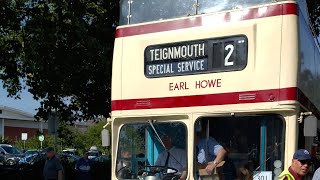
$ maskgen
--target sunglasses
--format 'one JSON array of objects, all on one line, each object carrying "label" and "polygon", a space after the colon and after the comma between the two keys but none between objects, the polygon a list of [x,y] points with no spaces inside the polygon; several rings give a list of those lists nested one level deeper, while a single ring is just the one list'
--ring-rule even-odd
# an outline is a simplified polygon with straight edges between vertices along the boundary
[{"label": "sunglasses", "polygon": [[303,165],[308,164],[306,165],[310,166],[312,165],[312,161],[308,160],[297,160]]}]

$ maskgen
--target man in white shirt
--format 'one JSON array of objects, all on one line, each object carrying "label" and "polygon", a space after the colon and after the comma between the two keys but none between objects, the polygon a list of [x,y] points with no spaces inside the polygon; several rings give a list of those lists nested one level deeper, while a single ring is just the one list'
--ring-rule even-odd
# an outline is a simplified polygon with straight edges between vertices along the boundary
[{"label": "man in white shirt", "polygon": [[186,159],[187,157],[186,152],[185,150],[174,147],[172,141],[171,137],[167,135],[165,135],[161,138],[166,148],[166,150],[159,154],[157,161],[155,163],[156,166],[164,166],[171,167],[177,169],[179,174],[181,174],[180,180],[181,179],[185,179],[186,177]]},{"label": "man in white shirt", "polygon": [[121,159],[117,161],[117,176],[124,179],[130,179],[132,174],[131,173],[131,156],[132,158],[131,152],[125,149],[122,149],[121,152],[121,158],[118,159]]}]

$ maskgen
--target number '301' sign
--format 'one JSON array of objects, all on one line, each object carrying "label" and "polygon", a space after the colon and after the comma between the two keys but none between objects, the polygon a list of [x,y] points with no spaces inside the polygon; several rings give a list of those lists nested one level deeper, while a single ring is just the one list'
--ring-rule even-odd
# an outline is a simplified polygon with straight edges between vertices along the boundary
[{"label": "number '301' sign", "polygon": [[253,180],[272,180],[272,171],[258,171],[254,173]]}]

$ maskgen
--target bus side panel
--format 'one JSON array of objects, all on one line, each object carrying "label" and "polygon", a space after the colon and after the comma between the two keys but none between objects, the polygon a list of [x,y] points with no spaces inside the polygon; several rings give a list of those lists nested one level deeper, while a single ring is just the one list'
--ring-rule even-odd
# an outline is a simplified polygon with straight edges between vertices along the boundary
[{"label": "bus side panel", "polygon": [[317,76],[316,76],[317,78],[315,84],[316,88],[315,86],[315,93],[316,91],[315,97],[317,98],[315,103],[317,108],[318,108],[319,111],[320,103],[320,98],[319,100],[320,96],[320,68],[319,70],[320,66],[320,53],[318,48],[316,46],[315,61],[315,65],[317,68]]},{"label": "bus side panel", "polygon": [[298,70],[299,51],[298,42],[298,17],[295,15],[286,15],[288,16],[283,16],[282,36],[281,57],[281,64],[280,83],[280,87],[297,87]]},{"label": "bus side panel", "polygon": [[[320,68],[319,49],[315,43],[314,38],[310,32],[309,23],[306,19],[306,17],[300,9],[299,14],[299,43],[300,48],[299,57],[300,58],[299,69],[298,87],[303,93],[303,97],[304,95],[319,109],[320,107],[320,76],[319,78]],[[301,102],[301,99],[300,102],[302,105],[306,105],[306,102]],[[311,106],[305,108],[311,111]]]}]

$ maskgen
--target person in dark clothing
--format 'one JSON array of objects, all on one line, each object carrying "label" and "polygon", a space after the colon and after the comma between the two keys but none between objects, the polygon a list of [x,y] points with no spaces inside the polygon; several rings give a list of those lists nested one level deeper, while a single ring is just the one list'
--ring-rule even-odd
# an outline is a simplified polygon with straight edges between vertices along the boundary
[{"label": "person in dark clothing", "polygon": [[81,158],[77,161],[75,169],[77,173],[77,180],[91,180],[92,178],[91,171],[92,167],[92,163],[91,162],[88,158],[89,152],[85,150],[83,154],[83,157]]},{"label": "person in dark clothing", "polygon": [[43,174],[44,180],[63,180],[63,168],[61,164],[59,159],[56,156],[53,148],[52,147],[48,147],[50,148],[47,148],[47,159],[45,163],[44,169],[43,170]]}]

